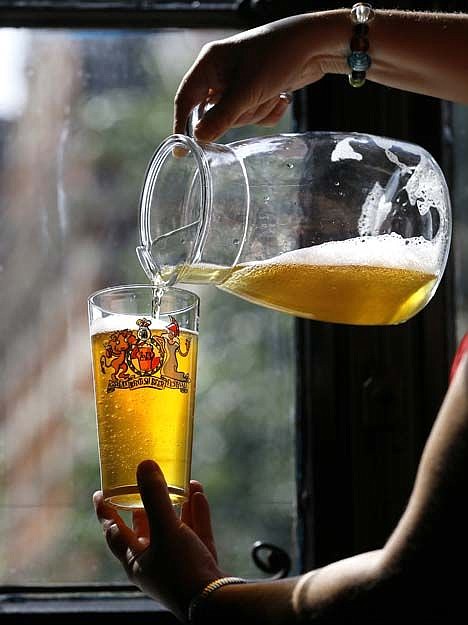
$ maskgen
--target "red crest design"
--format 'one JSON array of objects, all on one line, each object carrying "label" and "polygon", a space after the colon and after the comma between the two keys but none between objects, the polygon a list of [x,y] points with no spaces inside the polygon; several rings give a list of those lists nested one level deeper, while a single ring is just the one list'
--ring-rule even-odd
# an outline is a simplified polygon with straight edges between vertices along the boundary
[{"label": "red crest design", "polygon": [[168,388],[177,389],[183,392],[187,392],[190,381],[189,374],[178,371],[178,356],[186,357],[190,350],[190,338],[185,338],[185,351],[181,351],[180,340],[180,329],[177,320],[170,315],[170,322],[160,334],[150,330],[151,320],[143,318],[136,321],[139,329],[135,331],[127,329],[113,332],[104,344],[105,352],[100,359],[101,370],[104,375],[107,369],[113,369],[108,383],[107,391],[112,392],[117,389],[133,389],[147,387],[158,389]]}]

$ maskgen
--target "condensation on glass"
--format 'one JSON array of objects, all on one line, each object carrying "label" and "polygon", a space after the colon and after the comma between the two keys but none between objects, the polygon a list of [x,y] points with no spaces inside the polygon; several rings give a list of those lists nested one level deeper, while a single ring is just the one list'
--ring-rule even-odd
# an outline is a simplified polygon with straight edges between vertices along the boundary
[{"label": "condensation on glass", "polygon": [[[2,370],[0,428],[0,584],[125,580],[122,570],[108,553],[91,505],[91,495],[99,483],[86,303],[87,296],[97,289],[121,283],[147,282],[136,257],[138,199],[145,167],[156,144],[171,132],[173,96],[179,81],[204,42],[221,34],[190,31],[140,33],[53,30],[0,29],[0,281],[1,285],[0,332]],[[193,475],[203,481],[212,504],[221,560],[234,574],[258,576],[250,562],[250,545],[257,539],[272,541],[292,553],[295,497],[293,439],[294,388],[292,319],[200,286],[202,313]],[[229,136],[227,141],[253,134],[251,129]]]}]

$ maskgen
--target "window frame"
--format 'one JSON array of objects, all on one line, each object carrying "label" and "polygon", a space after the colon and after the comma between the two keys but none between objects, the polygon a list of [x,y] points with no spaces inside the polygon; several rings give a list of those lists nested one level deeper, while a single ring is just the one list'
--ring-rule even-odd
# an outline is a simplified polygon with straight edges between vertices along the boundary
[{"label": "window frame", "polygon": [[140,624],[176,625],[179,621],[168,611],[156,602],[144,596],[135,586],[121,584],[52,585],[16,586],[0,586],[0,614],[3,623],[18,625],[23,622],[33,625],[59,625],[65,622],[69,625],[79,625],[91,617],[98,617],[103,625],[127,623],[136,618]]},{"label": "window frame", "polygon": [[[245,28],[266,20],[271,11],[249,0],[204,0],[200,2],[169,0],[161,2],[148,0],[0,0],[0,12],[3,26],[40,27],[113,28],[117,27],[132,28],[179,27],[202,28]],[[297,3],[294,13],[304,10],[307,3],[302,1]]]},{"label": "window frame", "polygon": [[[154,2],[150,0],[96,0],[87,2],[60,0],[0,0],[0,15],[2,19],[2,28],[85,28],[105,30],[130,30],[139,29],[150,30],[166,28],[246,29],[269,20],[269,11],[258,10],[251,1],[220,2],[209,0],[205,3],[183,2]],[[175,625],[179,622],[172,613],[156,602],[148,598],[133,584],[118,583],[0,585],[0,615],[3,622],[17,625],[23,621],[31,625],[60,625],[65,621],[70,625],[81,624],[91,616],[99,617],[101,625],[134,622],[135,616],[141,624]],[[300,12],[298,3],[295,13]]]},{"label": "window frame", "polygon": [[[404,510],[411,491],[422,451],[446,391],[450,366],[455,350],[454,258],[451,251],[443,278],[431,303],[414,318],[399,326],[367,328],[327,324],[297,319],[297,344],[299,371],[297,402],[298,519],[303,572],[358,553],[378,548],[384,544]],[[312,130],[357,131],[397,138],[423,145],[441,165],[450,189],[452,184],[451,104],[437,99],[392,89],[368,82],[363,89],[350,90],[344,77],[328,76],[301,91],[295,101],[295,115],[299,131]],[[446,11],[467,10],[466,2],[432,2],[422,7],[417,1],[400,2],[400,8]],[[378,8],[395,8],[392,2],[382,2]]]},{"label": "window frame", "polygon": [[[357,328],[297,320],[297,474],[298,530],[302,571],[351,554],[384,540],[406,501],[423,446],[444,393],[450,361],[455,348],[453,273],[453,261],[450,255],[445,276],[432,303],[419,316],[398,328]],[[450,127],[450,105],[429,98],[392,91],[377,85],[368,85],[362,90],[353,90],[351,99],[343,77],[328,77],[295,95],[294,112],[298,132],[312,129],[357,130],[407,139],[425,146],[441,164],[450,183],[450,145],[445,131]],[[307,2],[297,2],[292,12],[285,2],[243,2],[194,3],[127,0],[120,2],[0,1],[2,27],[112,28],[217,27],[247,28],[282,16],[307,10]],[[81,623],[93,614],[103,622],[122,623],[138,615],[139,622],[177,623],[176,618],[131,586],[119,584],[93,584],[54,586],[0,586],[0,613],[5,622],[52,623]],[[389,507],[384,501],[388,493],[375,491],[364,473],[367,468],[358,451],[383,436],[389,457],[397,444],[404,441],[405,459],[399,468]],[[399,7],[452,11],[466,8],[461,2],[419,4],[408,0]],[[373,478],[387,485],[392,481],[394,467],[387,462]],[[402,412],[397,424],[392,422],[388,403]],[[334,8],[343,5],[339,2],[323,2],[321,8]],[[386,513],[376,521],[373,515],[377,505]],[[416,379],[415,368],[422,363],[420,379]],[[366,504],[370,490],[377,500]],[[399,365],[398,375],[391,375],[396,361]],[[392,7],[394,3],[382,2],[381,7]]]}]

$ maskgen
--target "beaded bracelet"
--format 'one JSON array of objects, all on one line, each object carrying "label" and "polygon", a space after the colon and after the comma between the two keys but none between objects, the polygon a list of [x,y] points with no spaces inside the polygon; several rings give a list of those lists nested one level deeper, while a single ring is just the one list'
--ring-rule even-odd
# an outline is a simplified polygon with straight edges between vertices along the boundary
[{"label": "beaded bracelet", "polygon": [[366,71],[371,67],[371,57],[367,52],[369,48],[369,42],[368,37],[369,29],[368,25],[374,17],[374,10],[370,4],[361,2],[353,5],[351,12],[351,20],[353,24],[353,31],[350,46],[351,52],[347,58],[348,65],[352,71],[348,76],[350,85],[354,87],[360,87],[364,85],[366,78]]},{"label": "beaded bracelet", "polygon": [[208,596],[214,591],[226,585],[239,584],[243,584],[247,583],[247,580],[235,577],[223,577],[212,582],[207,585],[200,594],[199,594],[190,602],[188,610],[188,624],[195,624],[198,622],[203,623],[200,619],[203,615],[203,605]]}]

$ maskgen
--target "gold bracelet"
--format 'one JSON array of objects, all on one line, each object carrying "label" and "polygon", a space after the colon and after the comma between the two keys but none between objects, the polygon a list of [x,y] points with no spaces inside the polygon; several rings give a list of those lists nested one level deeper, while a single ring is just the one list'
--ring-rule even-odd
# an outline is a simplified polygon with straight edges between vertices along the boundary
[{"label": "gold bracelet", "polygon": [[202,608],[205,601],[210,594],[221,587],[228,585],[243,584],[247,583],[247,580],[236,577],[223,577],[209,583],[202,591],[202,592],[192,599],[189,605],[188,612],[188,624],[196,624],[196,620],[201,616],[203,612]]}]

